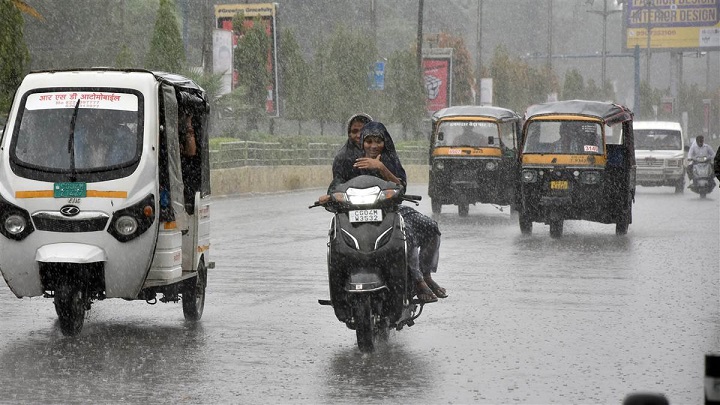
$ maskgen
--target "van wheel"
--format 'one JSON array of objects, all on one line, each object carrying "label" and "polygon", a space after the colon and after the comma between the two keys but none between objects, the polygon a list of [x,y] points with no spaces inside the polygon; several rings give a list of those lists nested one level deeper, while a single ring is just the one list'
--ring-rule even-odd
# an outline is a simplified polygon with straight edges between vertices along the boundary
[{"label": "van wheel", "polygon": [[675,194],[680,194],[684,193],[685,186],[685,182],[684,177],[683,178],[679,180],[675,187]]},{"label": "van wheel", "polygon": [[198,265],[197,276],[186,281],[181,292],[182,294],[182,299],[183,311],[185,319],[189,321],[198,321],[202,316],[204,308],[205,298],[205,293],[207,282],[207,270],[202,259]]},{"label": "van wheel", "polygon": [[563,220],[554,220],[550,222],[550,236],[554,238],[559,238],[562,236],[563,232]]},{"label": "van wheel", "polygon": [[435,214],[439,214],[441,213],[442,205],[437,199],[431,199],[431,208],[433,213]]},{"label": "van wheel", "polygon": [[77,335],[81,332],[84,322],[87,304],[84,289],[79,285],[64,283],[55,290],[54,304],[58,318],[61,331],[65,336],[73,336]]}]

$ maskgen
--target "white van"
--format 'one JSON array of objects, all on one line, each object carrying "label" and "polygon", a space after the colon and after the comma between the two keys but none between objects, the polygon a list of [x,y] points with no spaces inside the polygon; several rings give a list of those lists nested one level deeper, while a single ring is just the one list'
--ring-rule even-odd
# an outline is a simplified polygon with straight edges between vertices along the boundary
[{"label": "white van", "polygon": [[670,186],[675,188],[675,193],[683,193],[685,183],[685,156],[684,139],[681,126],[678,122],[655,121],[634,121],[633,128],[637,169],[636,184],[642,186]]}]

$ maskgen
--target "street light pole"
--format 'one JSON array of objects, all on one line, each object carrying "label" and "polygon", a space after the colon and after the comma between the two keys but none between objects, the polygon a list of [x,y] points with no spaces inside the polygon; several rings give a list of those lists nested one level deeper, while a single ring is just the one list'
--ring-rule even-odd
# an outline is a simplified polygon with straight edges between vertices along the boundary
[{"label": "street light pole", "polygon": [[476,104],[481,106],[482,94],[481,96],[482,64],[482,22],[483,0],[478,0],[477,21],[477,42],[476,85],[477,91],[476,98]]},{"label": "street light pole", "polygon": [[603,11],[592,10],[588,10],[589,13],[597,14],[603,17],[603,38],[602,44],[601,81],[602,91],[604,95],[606,85],[606,65],[607,43],[606,32],[607,34],[607,17],[612,14],[622,12],[622,10],[608,10],[607,4],[607,0],[603,0]]}]

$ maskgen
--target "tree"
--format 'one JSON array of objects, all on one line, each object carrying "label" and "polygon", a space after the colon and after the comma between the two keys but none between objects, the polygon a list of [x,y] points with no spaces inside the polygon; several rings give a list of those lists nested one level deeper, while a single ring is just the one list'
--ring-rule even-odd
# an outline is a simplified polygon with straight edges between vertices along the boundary
[{"label": "tree", "polygon": [[577,69],[572,69],[566,72],[565,79],[562,92],[562,99],[566,100],[581,99],[586,98],[585,93],[584,79],[580,73]]},{"label": "tree", "polygon": [[121,49],[116,57],[114,66],[118,68],[129,68],[136,67],[134,58],[133,53],[127,45],[122,45]]},{"label": "tree", "polygon": [[462,37],[456,37],[446,33],[440,33],[438,39],[438,46],[442,48],[453,48],[453,56],[452,81],[453,85],[452,96],[452,105],[472,104],[473,100],[472,88],[474,81],[473,62]]},{"label": "tree", "polygon": [[397,51],[390,57],[387,70],[387,93],[392,106],[391,120],[402,125],[403,135],[406,138],[408,129],[412,129],[416,135],[421,133],[418,126],[426,116],[425,91],[417,65],[415,50],[407,50],[405,51]]},{"label": "tree", "polygon": [[298,44],[292,32],[286,29],[281,32],[280,43],[279,73],[282,84],[282,95],[284,116],[289,119],[293,119],[298,121],[298,136],[302,130],[302,121],[307,120],[309,116],[306,106],[307,102],[307,93],[309,89],[309,78],[310,72],[308,63],[304,60]]},{"label": "tree", "polygon": [[21,1],[11,1],[1,0],[0,5],[0,111],[4,113],[9,109],[14,93],[29,69],[30,60],[29,53],[23,35],[24,21],[21,14],[22,7],[30,7]]},{"label": "tree", "polygon": [[257,130],[259,121],[264,115],[268,89],[271,83],[271,77],[267,66],[270,49],[270,39],[265,31],[265,26],[260,19],[246,20],[243,13],[238,13],[233,19],[233,30],[238,36],[238,42],[234,57],[234,66],[238,73],[238,85],[245,89],[244,98],[247,108],[247,129],[252,130]]},{"label": "tree", "polygon": [[175,12],[176,8],[173,0],[160,0],[160,5],[156,19],[152,38],[149,51],[147,55],[145,64],[147,69],[164,71],[169,72],[180,72],[185,65],[185,52]]}]

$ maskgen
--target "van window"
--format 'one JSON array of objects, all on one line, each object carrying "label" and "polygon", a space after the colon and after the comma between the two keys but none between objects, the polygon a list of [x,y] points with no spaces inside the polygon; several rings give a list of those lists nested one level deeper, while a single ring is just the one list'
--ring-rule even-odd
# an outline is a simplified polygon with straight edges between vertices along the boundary
[{"label": "van window", "polygon": [[655,129],[634,129],[635,150],[678,150],[682,149],[682,141],[680,131]]}]

